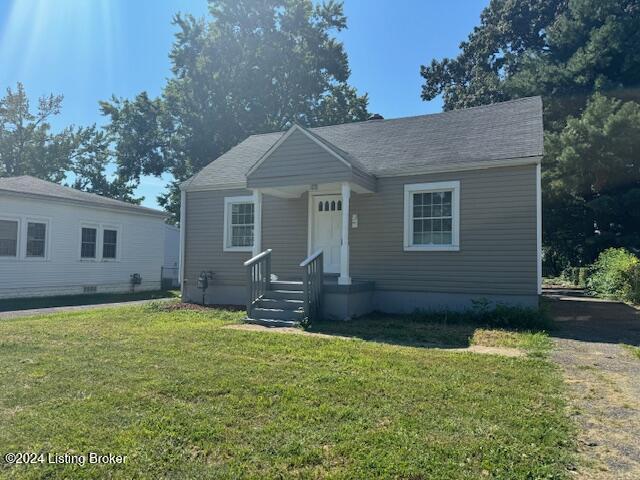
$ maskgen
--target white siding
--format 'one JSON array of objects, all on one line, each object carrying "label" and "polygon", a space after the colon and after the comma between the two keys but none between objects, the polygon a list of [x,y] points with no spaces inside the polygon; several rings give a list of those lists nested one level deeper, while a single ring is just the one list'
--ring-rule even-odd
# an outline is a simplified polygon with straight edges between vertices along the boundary
[{"label": "white siding", "polygon": [[[137,286],[135,290],[151,290],[160,288],[160,272],[165,252],[165,225],[162,218],[149,215],[73,205],[55,201],[0,196],[0,211],[2,215],[21,217],[38,217],[48,219],[49,225],[47,233],[49,250],[48,259],[17,259],[0,257],[0,299],[22,296],[43,296],[82,293],[85,286],[97,286],[97,292],[129,291],[130,287],[130,274],[137,273],[142,276],[142,284]],[[118,261],[80,260],[80,229],[82,223],[119,226]],[[97,250],[101,249],[103,245],[97,244]]]},{"label": "white siding", "polygon": [[179,267],[180,236],[180,230],[174,226],[165,224],[164,260],[164,267]]}]

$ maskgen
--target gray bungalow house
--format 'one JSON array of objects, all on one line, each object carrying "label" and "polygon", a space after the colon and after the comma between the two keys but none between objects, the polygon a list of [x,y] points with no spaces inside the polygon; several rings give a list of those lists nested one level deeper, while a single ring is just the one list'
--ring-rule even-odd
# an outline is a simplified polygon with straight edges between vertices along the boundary
[{"label": "gray bungalow house", "polygon": [[307,129],[294,124],[288,131],[250,136],[182,184],[182,292],[184,300],[212,304],[247,304],[248,318],[260,323],[281,325],[317,317],[344,319],[372,311],[407,312],[417,309],[465,309],[476,299],[536,307],[541,286],[541,217],[540,164],[543,151],[542,103],[540,96],[438,114],[386,120],[382,119]]}]

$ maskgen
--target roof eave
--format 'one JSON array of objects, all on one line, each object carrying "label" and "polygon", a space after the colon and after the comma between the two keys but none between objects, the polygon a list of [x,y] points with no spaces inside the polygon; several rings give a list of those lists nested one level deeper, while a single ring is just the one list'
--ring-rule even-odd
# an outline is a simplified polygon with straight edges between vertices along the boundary
[{"label": "roof eave", "polygon": [[11,190],[0,189],[0,195],[4,195],[34,199],[45,199],[61,203],[68,203],[80,206],[89,206],[93,208],[97,208],[114,211],[158,217],[165,219],[169,217],[168,213],[134,205],[108,205],[97,202],[93,202],[88,200],[79,200],[66,198],[62,198],[57,196],[27,192],[19,192]]}]

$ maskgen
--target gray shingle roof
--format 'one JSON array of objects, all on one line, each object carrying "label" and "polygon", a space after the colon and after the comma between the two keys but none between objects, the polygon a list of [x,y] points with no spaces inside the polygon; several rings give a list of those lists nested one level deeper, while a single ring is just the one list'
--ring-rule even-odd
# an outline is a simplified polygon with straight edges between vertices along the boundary
[{"label": "gray shingle roof", "polygon": [[[542,102],[540,97],[530,97],[500,103],[435,114],[385,120],[374,120],[308,129],[314,134],[349,154],[370,173],[377,176],[404,174],[411,175],[413,170],[441,169],[448,166],[464,168],[464,164],[475,164],[497,160],[541,156],[543,152]],[[209,164],[187,182],[188,188],[219,187],[244,183],[247,171],[285,132],[277,132],[251,136]]]},{"label": "gray shingle roof", "polygon": [[165,212],[105,197],[95,194],[85,192],[34,177],[26,175],[25,176],[9,177],[0,178],[0,194],[5,193],[52,198],[77,203],[109,208],[116,208],[136,212],[161,216],[166,216]]}]

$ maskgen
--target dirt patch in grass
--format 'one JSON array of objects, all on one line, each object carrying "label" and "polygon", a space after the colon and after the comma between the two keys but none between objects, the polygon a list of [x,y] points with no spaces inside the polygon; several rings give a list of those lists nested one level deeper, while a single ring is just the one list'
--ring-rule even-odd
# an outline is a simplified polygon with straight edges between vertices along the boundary
[{"label": "dirt patch in grass", "polygon": [[579,470],[580,478],[588,479],[635,480],[640,478],[640,388],[637,383],[640,376],[640,363],[633,358],[619,345],[613,344],[582,342],[565,339],[557,339],[558,350],[553,354],[554,360],[561,364],[569,391],[568,399],[570,404],[569,414],[576,420],[580,427],[578,438],[578,450],[582,458],[582,465]]}]

